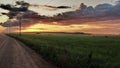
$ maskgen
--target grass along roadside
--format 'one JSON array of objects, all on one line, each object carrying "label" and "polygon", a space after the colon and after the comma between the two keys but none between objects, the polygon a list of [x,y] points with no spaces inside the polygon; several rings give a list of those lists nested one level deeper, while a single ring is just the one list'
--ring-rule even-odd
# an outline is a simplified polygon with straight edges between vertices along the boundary
[{"label": "grass along roadside", "polygon": [[119,68],[120,62],[120,58],[119,60],[120,54],[119,55],[120,47],[120,36],[94,36],[84,35],[66,34],[54,34],[36,35],[29,35],[25,34],[21,36],[20,36],[16,34],[9,34],[9,36],[13,37],[21,41],[31,48],[44,57],[44,58],[49,60],[53,62],[57,65],[62,68],[108,68],[106,67],[113,68]]}]

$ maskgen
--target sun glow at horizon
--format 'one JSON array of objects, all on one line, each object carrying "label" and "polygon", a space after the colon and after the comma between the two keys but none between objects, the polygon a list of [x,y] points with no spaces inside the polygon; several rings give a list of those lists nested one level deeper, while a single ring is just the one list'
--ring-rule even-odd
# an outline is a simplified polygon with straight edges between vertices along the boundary
[{"label": "sun glow at horizon", "polygon": [[[22,32],[34,32],[32,33],[37,32],[81,32],[95,34],[116,34],[114,35],[118,34],[116,35],[120,34],[120,27],[119,29],[120,23],[119,22],[120,20],[116,21],[118,20],[113,21],[109,20],[110,21],[105,21],[91,22],[80,24],[76,24],[66,25],[62,24],[61,26],[60,22],[53,22],[53,24],[46,24],[48,23],[44,24],[46,22],[42,22],[34,24],[33,24],[30,26],[22,26]],[[11,31],[14,32],[19,32],[19,27],[18,26],[16,27],[11,28]]]},{"label": "sun glow at horizon", "polygon": [[4,29],[5,31],[5,28],[1,26],[0,27],[0,31],[1,33]]},{"label": "sun glow at horizon", "polygon": [[[110,23],[112,24],[107,24],[106,22],[106,25],[103,21],[103,23],[96,23],[98,24],[91,23],[89,24],[85,23],[87,24],[83,24],[75,25],[76,24],[72,25],[56,25],[58,24],[54,25],[46,24],[42,24],[38,23],[30,26],[29,27],[25,27],[23,26],[21,31],[24,32],[81,32],[95,34],[113,34],[117,35],[120,34],[120,32],[117,32],[120,30],[119,26],[120,24],[114,24]],[[11,27],[10,30],[12,32],[19,32],[19,27],[18,26],[16,27]],[[6,33],[8,29],[4,27],[1,26],[0,32],[5,32],[6,30]]]},{"label": "sun glow at horizon", "polygon": [[73,25],[55,25],[41,24],[34,24],[36,25],[32,25],[28,27],[21,31],[24,32],[72,32],[80,30],[78,31],[81,32],[79,31],[85,29],[94,28],[102,28],[99,26],[94,26],[87,24]]}]

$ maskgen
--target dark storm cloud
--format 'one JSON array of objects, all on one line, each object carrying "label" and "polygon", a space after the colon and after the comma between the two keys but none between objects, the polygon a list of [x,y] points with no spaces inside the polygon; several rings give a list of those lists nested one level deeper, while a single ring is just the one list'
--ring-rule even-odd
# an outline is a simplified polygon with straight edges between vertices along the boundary
[{"label": "dark storm cloud", "polygon": [[[17,1],[16,4],[16,6],[9,4],[6,5],[2,4],[1,3],[0,8],[11,11],[16,11],[14,12],[21,11],[27,11],[29,6],[29,3],[27,3],[23,1]],[[20,7],[15,7],[18,5],[20,5]]]},{"label": "dark storm cloud", "polygon": [[66,6],[56,6],[58,7],[54,6],[44,5],[44,6],[49,8],[60,9],[70,8],[72,7]]},{"label": "dark storm cloud", "polygon": [[[2,13],[3,15],[7,15],[9,18],[10,19],[2,24],[2,25],[6,27],[9,26],[18,26],[19,24],[20,19],[21,21],[25,26],[28,25],[34,24],[40,21],[48,21],[46,22],[51,21],[55,20],[54,19],[54,17],[52,20],[52,17],[42,16],[37,13],[33,11],[27,9],[31,6],[33,6],[37,7],[41,5],[33,5],[23,1],[18,1],[17,0],[16,5],[6,4],[8,5],[2,4],[0,4],[0,8],[4,9],[9,11],[9,13]],[[71,7],[68,6],[56,6],[58,7],[54,6],[42,5],[42,6],[56,9],[66,9]],[[13,20],[12,21],[10,20],[16,18],[14,19],[17,19],[13,21]]]},{"label": "dark storm cloud", "polygon": [[119,10],[120,12],[120,4],[115,5],[115,6],[108,4],[101,4],[97,5],[94,9],[92,6],[88,6],[88,7],[82,3],[80,7],[81,8],[79,8],[75,11],[68,12],[58,15],[59,18],[60,16],[67,17],[95,17],[99,16],[97,17],[102,16],[108,17],[111,16],[119,16],[120,14]]},{"label": "dark storm cloud", "polygon": [[[28,9],[30,5],[30,4],[23,1],[18,1],[17,0],[16,5],[12,5],[8,4],[6,5],[2,4],[1,3],[0,8],[10,11],[7,13],[2,13],[3,15],[7,15],[9,18],[9,20],[3,23],[2,26],[6,26],[4,27],[11,26],[18,26],[20,21],[24,24],[30,24],[34,22],[32,21],[36,22],[41,19],[44,19],[46,17],[44,16],[37,15],[39,14],[30,10],[28,10]],[[12,19],[16,19],[17,20],[12,20]],[[20,5],[19,6],[19,7],[16,6]]]},{"label": "dark storm cloud", "polygon": [[30,4],[30,7],[34,7],[32,8],[37,7],[39,9],[40,8],[44,8],[45,10],[54,11],[61,9],[70,9],[72,7],[68,6],[57,6],[45,5],[40,5],[34,4]]},{"label": "dark storm cloud", "polygon": [[116,5],[106,4],[108,3],[96,5],[97,6],[93,8],[92,6],[88,6],[83,3],[81,4],[79,8],[75,11],[67,12],[60,14],[56,16],[55,16],[54,20],[59,21],[59,23],[63,24],[64,25],[79,24],[89,22],[101,21],[110,20],[120,19],[120,0],[118,1],[117,1]]}]

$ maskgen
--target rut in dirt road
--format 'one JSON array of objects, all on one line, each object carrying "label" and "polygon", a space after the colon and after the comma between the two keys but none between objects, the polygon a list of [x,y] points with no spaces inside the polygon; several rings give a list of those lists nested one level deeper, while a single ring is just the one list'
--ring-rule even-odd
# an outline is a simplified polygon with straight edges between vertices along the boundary
[{"label": "rut in dirt road", "polygon": [[34,51],[27,47],[23,44],[14,39],[2,34],[0,34],[0,68],[57,68],[56,66],[52,65],[53,64],[47,62],[34,52]]}]

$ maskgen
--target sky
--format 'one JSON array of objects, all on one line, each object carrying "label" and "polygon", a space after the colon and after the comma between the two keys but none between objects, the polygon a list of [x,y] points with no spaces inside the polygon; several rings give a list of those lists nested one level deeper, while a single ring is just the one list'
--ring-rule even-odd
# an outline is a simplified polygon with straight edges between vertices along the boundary
[{"label": "sky", "polygon": [[[94,6],[98,4],[105,3],[113,3],[117,0],[24,0],[24,1],[35,4],[41,4],[54,5],[72,5],[70,6],[75,5],[79,5],[81,3],[86,3],[88,5]],[[1,0],[0,3],[12,3],[12,4],[16,1],[22,1],[20,0]]]},{"label": "sky", "polygon": [[[24,1],[32,4],[43,5],[58,6],[64,6],[62,5],[66,6],[70,6],[73,7],[69,9],[65,9],[54,11],[46,10],[46,9],[42,7],[44,6],[39,7],[39,10],[38,7],[32,7],[32,5],[29,9],[37,12],[41,14],[42,15],[46,15],[51,16],[57,13],[62,13],[63,12],[76,10],[76,8],[78,8],[81,3],[84,3],[88,5],[89,6],[94,6],[95,8],[96,5],[105,3],[114,4],[116,0],[24,0]],[[23,1],[21,0],[1,0],[0,3],[5,4],[15,4],[15,1]],[[0,21],[1,19],[3,17],[0,17]],[[0,9],[1,12],[3,10],[1,9]]]},{"label": "sky", "polygon": [[[45,21],[41,23],[41,21],[37,22],[36,24],[36,21],[32,23],[35,23],[35,24],[30,25],[26,27],[22,27],[25,28],[21,31],[26,32],[82,32],[96,34],[120,34],[119,30],[120,30],[119,28],[120,24],[120,20],[116,19],[114,19],[114,20],[110,18],[109,20],[97,21],[89,21],[90,20],[85,18],[85,20],[89,20],[86,22],[84,20],[81,24],[80,20],[81,22],[81,19],[75,19],[73,18],[72,20],[56,21],[51,22],[55,24],[46,23],[49,21],[45,22],[47,21]],[[108,3],[112,5],[116,5],[115,4],[117,0],[23,0],[26,2],[30,3],[32,5],[39,5],[39,7],[31,6],[30,5],[29,10],[31,10],[39,14],[40,15],[51,16],[55,15],[59,13],[63,13],[71,11],[73,11],[73,12],[80,7],[80,4],[83,3],[88,6],[92,6],[95,7],[97,5],[101,4]],[[58,10],[44,6],[42,5],[55,6],[69,6],[72,8],[64,9],[56,9]],[[1,0],[0,3],[5,4],[16,4],[13,2],[18,1],[18,0]],[[6,22],[8,19],[8,17],[4,15],[2,16],[0,16],[0,22]],[[4,27],[0,26],[0,32],[5,32],[3,31],[8,29]],[[4,10],[0,8],[0,12],[10,12],[6,10]],[[11,29],[13,32],[18,30],[15,29]],[[69,26],[68,23],[66,26],[66,22],[70,22]],[[62,26],[61,24],[62,22]],[[20,1],[22,0],[19,0]]]},{"label": "sky", "polygon": [[[43,15],[47,15],[52,16],[54,14],[62,12],[70,11],[75,10],[78,6],[79,8],[80,3],[84,3],[88,5],[89,6],[96,6],[96,5],[105,3],[114,4],[116,0],[23,0],[25,1],[32,4],[45,5],[56,6],[60,6],[64,5],[67,6],[71,6],[72,8],[71,9],[63,10],[52,11],[46,10],[41,7],[38,9],[38,7],[30,7],[30,9],[39,13]],[[0,3],[9,4],[15,4],[15,1],[22,1],[20,0],[1,0]]]}]

